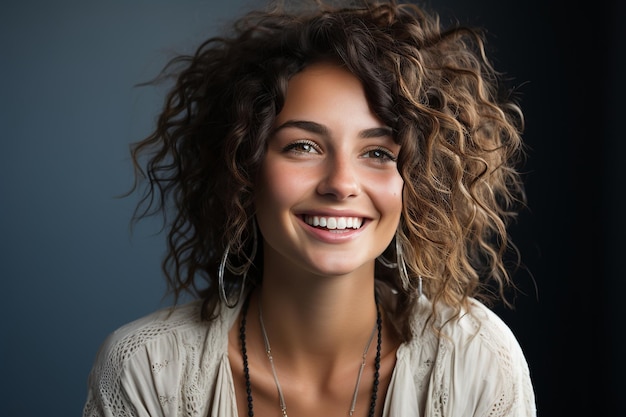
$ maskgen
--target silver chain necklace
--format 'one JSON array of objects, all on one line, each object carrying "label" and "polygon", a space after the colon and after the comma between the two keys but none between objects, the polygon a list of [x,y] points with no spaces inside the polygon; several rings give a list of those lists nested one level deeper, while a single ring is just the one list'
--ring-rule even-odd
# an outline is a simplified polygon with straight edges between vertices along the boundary
[{"label": "silver chain necklace", "polygon": [[[377,319],[362,355],[362,359],[358,374],[350,407],[349,416],[354,414],[361,379],[366,363],[367,354],[375,334],[378,332],[377,350],[374,368],[374,383],[370,403],[369,416],[374,416],[376,405],[377,395],[377,391],[379,383],[379,375],[382,339],[382,321],[378,303],[376,303]],[[264,341],[266,353],[270,363],[273,376],[278,392],[282,417],[288,417],[287,410],[283,392],[276,371],[270,344],[263,320],[261,305],[259,302],[259,319]],[[242,344],[242,354],[244,361],[244,372],[246,383],[246,389],[248,397],[248,415],[253,416],[252,396],[247,357],[245,338],[245,325],[249,299],[247,299],[243,307],[243,315],[240,332],[240,336]]]}]

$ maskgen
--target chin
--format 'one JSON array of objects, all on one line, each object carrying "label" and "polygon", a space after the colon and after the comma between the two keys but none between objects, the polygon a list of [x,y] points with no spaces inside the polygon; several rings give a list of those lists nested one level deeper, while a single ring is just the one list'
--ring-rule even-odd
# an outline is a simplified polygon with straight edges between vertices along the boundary
[{"label": "chin", "polygon": [[366,269],[364,264],[357,264],[353,262],[345,263],[346,259],[342,259],[341,261],[333,263],[327,263],[323,265],[318,264],[313,267],[314,271],[318,274],[322,276],[331,276],[335,277],[339,276],[343,276],[358,272],[362,272]]}]

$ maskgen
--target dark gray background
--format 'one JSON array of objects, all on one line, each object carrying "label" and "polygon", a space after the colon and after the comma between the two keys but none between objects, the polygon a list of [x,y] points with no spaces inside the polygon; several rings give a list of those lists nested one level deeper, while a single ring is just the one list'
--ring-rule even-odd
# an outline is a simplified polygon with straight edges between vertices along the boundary
[{"label": "dark gray background", "polygon": [[[255,2],[241,0],[218,3],[186,0],[84,2],[65,0],[53,2],[31,1],[3,3],[0,19],[0,267],[3,327],[0,333],[0,415],[5,416],[79,416],[86,396],[86,378],[98,347],[110,331],[169,302],[161,299],[165,286],[158,266],[164,246],[155,220],[142,223],[131,238],[128,224],[136,198],[117,199],[133,182],[127,146],[150,131],[164,91],[133,86],[152,77],[173,54],[192,51],[198,43]],[[512,230],[539,290],[536,296],[530,273],[521,270],[515,277],[528,296],[518,297],[516,312],[497,310],[516,333],[528,358],[535,385],[540,416],[624,415],[626,409],[621,398],[625,345],[620,336],[623,331],[624,257],[624,133],[619,131],[624,115],[624,32],[617,26],[624,18],[624,6],[600,0],[580,10],[560,1],[431,0],[446,22],[453,18],[489,29],[489,47],[497,68],[512,76],[527,117],[526,139],[530,148],[526,176],[530,208]]]}]

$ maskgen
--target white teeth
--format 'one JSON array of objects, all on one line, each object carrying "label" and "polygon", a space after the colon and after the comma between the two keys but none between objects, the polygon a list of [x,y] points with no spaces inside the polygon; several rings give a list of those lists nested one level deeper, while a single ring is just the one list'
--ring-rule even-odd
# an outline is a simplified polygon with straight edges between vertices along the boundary
[{"label": "white teeth", "polygon": [[315,227],[321,227],[333,230],[337,229],[342,230],[347,228],[352,229],[359,229],[362,224],[362,218],[352,217],[332,217],[310,216],[306,215],[304,219],[306,223]]}]

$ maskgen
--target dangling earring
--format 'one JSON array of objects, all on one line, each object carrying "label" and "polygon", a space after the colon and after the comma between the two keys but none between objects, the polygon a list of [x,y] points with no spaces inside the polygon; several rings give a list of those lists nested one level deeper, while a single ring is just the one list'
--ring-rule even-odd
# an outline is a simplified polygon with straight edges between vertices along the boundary
[{"label": "dangling earring", "polygon": [[[254,219],[253,219],[251,227],[252,227],[252,249],[251,254],[245,264],[237,268],[232,266],[227,260],[230,249],[230,244],[227,245],[221,259],[218,271],[218,280],[219,294],[222,301],[228,308],[234,308],[238,304],[242,297],[244,292],[247,273],[253,262],[257,249],[257,238],[256,223]],[[242,278],[239,295],[234,303],[230,303],[226,294],[224,279],[225,270],[226,268],[235,275],[242,276]]]},{"label": "dangling earring", "polygon": [[[400,278],[403,286],[405,290],[409,287],[410,282],[409,279],[408,272],[404,258],[400,240],[396,235],[396,250],[397,262],[396,266],[398,267],[399,271]],[[423,295],[422,276],[420,274],[418,277],[418,299]]]},{"label": "dangling earring", "polygon": [[422,276],[420,275],[419,274],[418,281],[418,298],[421,298],[423,294],[422,280]]},{"label": "dangling earring", "polygon": [[395,241],[396,248],[397,266],[399,270],[399,273],[402,284],[405,289],[409,288],[409,279],[405,261],[404,258],[403,253],[400,242],[400,240],[397,235]]}]

